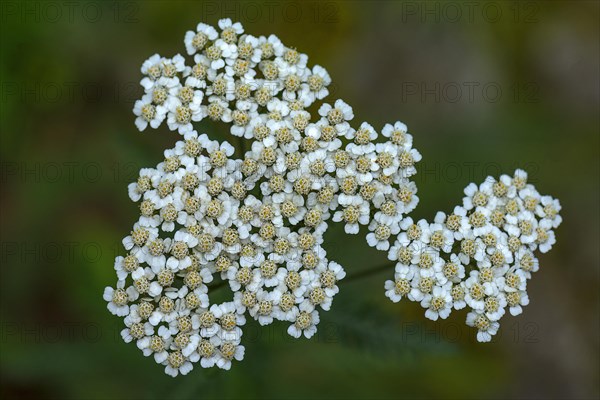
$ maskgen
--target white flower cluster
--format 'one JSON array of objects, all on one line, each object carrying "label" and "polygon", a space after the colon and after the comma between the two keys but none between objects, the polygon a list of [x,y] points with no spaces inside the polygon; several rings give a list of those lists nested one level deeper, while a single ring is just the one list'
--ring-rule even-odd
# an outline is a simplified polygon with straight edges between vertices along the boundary
[{"label": "white flower cluster", "polygon": [[[328,95],[329,75],[321,66],[307,67],[307,56],[283,45],[276,36],[256,37],[244,33],[241,24],[226,19],[219,21],[219,31],[202,23],[185,35],[185,48],[194,61],[190,67],[181,55],[170,58],[154,55],[142,65],[144,96],[135,103],[136,126],[141,130],[158,127],[164,122],[184,138],[164,153],[165,159],[155,168],[141,169],[138,181],[129,185],[129,196],[139,204],[141,216],[123,242],[127,255],[116,258],[117,285],[103,293],[111,312],[125,318],[124,340],[134,341],[147,357],[152,354],[170,375],[187,374],[198,360],[203,367],[230,368],[232,359],[241,360],[245,351],[240,340],[247,313],[264,326],[276,320],[289,321],[288,333],[295,338],[314,336],[319,320],[318,310],[328,310],[338,289],[337,282],[346,275],[341,266],[328,260],[321,243],[329,221],[344,222],[346,233],[358,234],[360,225],[366,225],[368,245],[388,251],[393,235],[399,234],[404,215],[412,210],[418,202],[415,184],[410,179],[421,156],[412,146],[412,138],[403,122],[386,125],[381,132],[386,143],[375,143],[379,133],[366,122],[354,129],[348,122],[354,118],[352,108],[341,100],[315,107],[311,114],[310,107]],[[198,134],[192,124],[206,118],[229,124],[231,134],[252,142],[242,159],[234,159],[234,146],[210,140],[205,134]],[[222,304],[210,303],[207,284],[216,279],[226,282],[234,293],[231,300]]]},{"label": "white flower cluster", "polygon": [[439,211],[432,224],[422,219],[416,223],[409,217],[402,221],[400,234],[388,253],[388,258],[396,262],[394,282],[390,280],[385,283],[386,294],[394,303],[404,298],[418,302],[426,309],[425,316],[430,319],[447,318],[452,309],[472,308],[466,319],[467,325],[477,328],[477,341],[486,342],[498,331],[500,318],[504,315],[507,307],[512,315],[518,315],[529,301],[526,289],[527,281],[539,266],[533,251],[548,252],[555,242],[554,230],[563,221],[558,213],[561,209],[559,201],[547,196],[541,196],[532,185],[527,183],[527,173],[518,169],[512,178],[504,174],[499,180],[489,177],[479,186],[472,183],[464,190],[463,206],[457,206],[449,216]]}]

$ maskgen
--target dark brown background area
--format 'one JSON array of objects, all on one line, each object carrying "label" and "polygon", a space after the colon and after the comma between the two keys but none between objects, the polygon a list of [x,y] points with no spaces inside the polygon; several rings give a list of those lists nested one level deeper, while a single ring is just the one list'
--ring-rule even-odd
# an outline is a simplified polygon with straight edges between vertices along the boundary
[{"label": "dark brown background area", "polygon": [[[599,6],[597,1],[467,2],[348,1],[344,2],[204,2],[162,1],[89,2],[1,1],[1,116],[1,270],[0,390],[4,398],[288,398],[309,397],[370,398],[426,397],[461,398],[598,398],[599,392],[599,230]],[[393,304],[384,297],[383,282],[393,276],[393,268],[343,283],[330,312],[322,313],[318,336],[310,340],[289,340],[283,324],[263,328],[249,322],[244,339],[246,358],[229,372],[196,368],[188,376],[172,379],[163,374],[162,368],[119,338],[122,320],[109,314],[102,298],[103,287],[114,284],[113,259],[136,217],[136,207],[128,200],[126,186],[143,166],[154,166],[179,137],[165,127],[141,134],[134,128],[133,102],[139,95],[140,64],[155,51],[167,56],[185,52],[182,37],[200,21],[215,24],[222,16],[241,21],[251,35],[277,34],[285,44],[309,55],[309,63],[326,67],[334,80],[331,99],[342,98],[354,107],[355,122],[368,121],[378,128],[397,119],[406,122],[423,157],[416,177],[421,203],[411,216],[433,218],[436,210],[449,210],[462,199],[462,190],[468,183],[524,167],[540,192],[560,198],[564,222],[557,232],[557,246],[540,258],[541,268],[528,285],[531,301],[523,315],[503,317],[500,335],[490,344],[476,344],[473,331],[464,327],[465,312],[454,312],[446,322],[427,322],[419,305],[408,302]],[[327,232],[327,250],[352,275],[386,264],[385,255],[367,246],[363,236],[347,237],[337,225]],[[224,133],[206,126],[212,137],[225,140]]]}]

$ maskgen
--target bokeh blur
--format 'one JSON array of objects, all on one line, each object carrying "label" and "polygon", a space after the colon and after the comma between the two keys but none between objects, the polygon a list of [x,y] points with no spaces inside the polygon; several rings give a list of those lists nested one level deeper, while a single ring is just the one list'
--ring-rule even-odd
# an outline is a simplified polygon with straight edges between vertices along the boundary
[{"label": "bokeh blur", "polygon": [[[325,398],[599,398],[599,3],[595,1],[349,1],[237,2],[156,0],[152,1],[4,1],[0,2],[1,116],[1,239],[0,392],[3,398]],[[114,284],[113,260],[138,213],[128,198],[126,185],[137,178],[138,168],[156,165],[179,137],[165,127],[140,134],[133,124],[132,104],[139,95],[140,63],[156,52],[166,56],[184,52],[183,35],[201,21],[215,25],[224,16],[240,21],[251,35],[274,34],[329,70],[334,82],[332,99],[342,98],[354,107],[356,121],[369,121],[377,128],[399,119],[406,123],[423,158],[416,177],[421,203],[411,216],[432,219],[436,210],[452,210],[467,183],[525,168],[540,192],[561,199],[563,220],[554,250],[540,257],[541,269],[528,284],[531,303],[519,317],[504,316],[499,336],[487,344],[477,344],[472,330],[464,327],[465,312],[455,312],[444,323],[427,321],[417,303],[392,303],[384,297],[383,282],[393,276],[393,267],[386,268],[385,254],[368,247],[362,235],[349,237],[335,224],[327,233],[326,250],[355,277],[342,282],[331,311],[322,313],[319,334],[310,340],[289,338],[282,323],[263,328],[250,321],[243,339],[246,357],[229,371],[195,369],[187,376],[174,379],[119,336],[122,320],[110,314],[102,297],[103,287]],[[208,130],[213,139],[226,139],[223,132]]]}]

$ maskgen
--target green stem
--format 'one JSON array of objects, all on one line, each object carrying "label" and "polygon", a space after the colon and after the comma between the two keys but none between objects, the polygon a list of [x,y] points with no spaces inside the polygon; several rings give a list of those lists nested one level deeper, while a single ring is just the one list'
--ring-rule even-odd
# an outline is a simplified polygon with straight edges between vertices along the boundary
[{"label": "green stem", "polygon": [[238,139],[238,147],[240,151],[241,158],[243,159],[246,151],[245,148],[245,138],[242,136],[241,135]]},{"label": "green stem", "polygon": [[394,270],[395,263],[386,263],[376,267],[355,273],[350,275],[342,281],[345,282],[357,280],[374,275],[380,272],[387,270]]}]

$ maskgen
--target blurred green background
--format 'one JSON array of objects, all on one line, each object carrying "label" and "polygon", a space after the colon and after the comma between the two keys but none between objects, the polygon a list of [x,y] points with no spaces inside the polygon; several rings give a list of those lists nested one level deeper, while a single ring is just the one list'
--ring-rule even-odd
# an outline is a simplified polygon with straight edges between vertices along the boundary
[{"label": "blurred green background", "polygon": [[[1,393],[3,398],[333,398],[599,398],[599,2],[591,1],[396,2],[392,1],[302,2],[270,2],[164,1],[87,2],[1,1],[1,258]],[[318,336],[310,340],[288,340],[284,324],[261,328],[250,322],[245,331],[246,358],[227,372],[197,368],[187,376],[173,379],[163,374],[162,368],[120,339],[121,319],[110,315],[102,298],[103,287],[114,284],[113,257],[120,252],[120,239],[128,232],[138,212],[127,196],[126,184],[135,179],[139,167],[156,165],[179,136],[165,128],[141,134],[134,128],[133,102],[139,95],[140,64],[155,51],[167,56],[185,52],[182,36],[200,21],[215,24],[221,16],[239,20],[252,35],[275,33],[287,44],[309,55],[309,63],[326,66],[334,81],[331,99],[342,98],[355,107],[355,122],[368,121],[378,128],[399,119],[406,122],[423,157],[416,180],[421,202],[412,217],[432,218],[436,210],[449,210],[461,201],[463,188],[471,181],[480,182],[489,174],[511,173],[516,167],[526,168],[540,192],[560,198],[564,222],[557,232],[557,246],[541,258],[541,270],[528,285],[531,301],[523,315],[503,317],[500,335],[490,344],[477,344],[472,331],[463,326],[466,312],[455,312],[443,324],[427,321],[417,303],[392,304],[384,297],[383,282],[392,277],[393,267],[342,282],[332,310],[323,314]],[[326,237],[331,258],[343,264],[350,277],[386,264],[385,255],[367,246],[363,237],[346,237],[338,226],[332,226]]]}]

